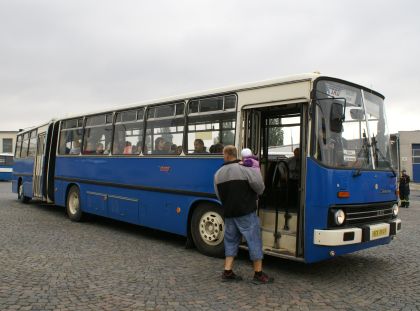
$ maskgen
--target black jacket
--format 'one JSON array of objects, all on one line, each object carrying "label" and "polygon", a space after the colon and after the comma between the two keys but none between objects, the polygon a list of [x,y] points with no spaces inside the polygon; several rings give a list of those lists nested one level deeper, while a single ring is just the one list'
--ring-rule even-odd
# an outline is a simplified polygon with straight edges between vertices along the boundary
[{"label": "black jacket", "polygon": [[214,184],[216,195],[222,203],[224,211],[224,216],[228,218],[233,217],[238,217],[246,215],[255,211],[257,206],[256,205],[257,195],[263,194],[264,188],[264,183],[261,174],[252,168],[245,167],[239,164],[239,160],[227,162],[216,172],[214,179]]}]

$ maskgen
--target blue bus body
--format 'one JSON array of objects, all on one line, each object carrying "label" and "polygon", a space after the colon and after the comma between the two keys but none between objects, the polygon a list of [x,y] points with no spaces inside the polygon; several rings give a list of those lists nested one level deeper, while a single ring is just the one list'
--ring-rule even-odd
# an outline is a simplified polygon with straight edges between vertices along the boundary
[{"label": "blue bus body", "polygon": [[13,192],[17,193],[18,181],[20,181],[23,185],[25,196],[29,197],[33,197],[33,178],[34,158],[25,158],[23,159],[15,159],[14,164],[13,170],[12,189]]},{"label": "blue bus body", "polygon": [[12,180],[13,164],[13,154],[3,153],[5,154],[0,154],[0,181],[8,181]]},{"label": "blue bus body", "polygon": [[[74,184],[78,185],[81,191],[82,208],[84,212],[95,214],[116,219],[181,235],[187,236],[188,220],[190,210],[196,203],[203,200],[217,202],[214,192],[212,177],[223,161],[220,157],[205,159],[185,157],[175,158],[142,158],[76,157],[57,157],[56,164],[56,184],[55,203],[62,206],[66,206],[66,197],[69,187]],[[180,208],[179,214],[176,209]]]},{"label": "blue bus body", "polygon": [[[398,212],[395,174],[387,161],[379,158],[382,154],[367,143],[366,135],[359,130],[359,137],[353,138],[346,137],[346,147],[341,146],[342,161],[338,164],[330,161],[340,147],[336,139],[333,151],[327,149],[326,139],[345,133],[335,122],[334,115],[344,107],[339,105],[340,87],[344,85],[348,108],[348,122],[362,128],[366,122],[360,111],[376,113],[384,109],[379,104],[377,109],[365,108],[363,87],[326,77],[319,81],[322,94],[338,94],[336,98],[318,98],[312,92],[320,75],[309,75],[303,77],[222,90],[218,93],[204,93],[189,97],[182,97],[87,115],[81,115],[56,121],[18,134],[12,182],[12,189],[23,202],[34,199],[65,207],[70,220],[79,221],[84,213],[93,214],[172,233],[187,237],[187,242],[192,241],[202,253],[213,256],[223,256],[223,209],[215,194],[213,182],[214,173],[224,164],[221,151],[215,151],[218,144],[235,144],[237,148],[248,147],[261,159],[261,170],[266,186],[265,193],[260,197],[258,211],[262,228],[263,249],[266,254],[308,263],[312,263],[383,244],[388,244],[401,228]],[[286,158],[300,148],[299,181],[293,183],[289,169],[292,162]],[[290,149],[282,142],[288,128],[295,127],[298,134],[292,141]],[[159,139],[166,139],[172,154],[156,154]],[[196,144],[206,142],[209,151],[194,154]],[[271,132],[283,139],[278,145],[269,145]],[[376,139],[380,141],[379,148],[386,148],[386,136],[377,134]],[[368,105],[381,98],[379,93]],[[378,124],[387,118],[378,116]]]},{"label": "blue bus body", "polygon": [[[356,205],[363,201],[366,204],[389,202],[397,202],[395,177],[391,172],[365,171],[358,176],[353,176],[355,170],[344,170],[330,169],[323,166],[318,163],[312,158],[308,158],[307,163],[307,179],[306,184],[307,190],[305,216],[306,221],[305,226],[305,262],[314,262],[330,258],[330,252],[333,251],[336,255],[340,255],[353,252],[381,244],[388,244],[390,241],[390,237],[362,243],[350,245],[345,245],[337,247],[314,245],[314,230],[318,228],[327,228],[328,211],[330,206],[337,206]],[[337,198],[337,191],[347,191],[351,194],[349,198]],[[327,186],[334,191],[326,191],[326,186]]]}]

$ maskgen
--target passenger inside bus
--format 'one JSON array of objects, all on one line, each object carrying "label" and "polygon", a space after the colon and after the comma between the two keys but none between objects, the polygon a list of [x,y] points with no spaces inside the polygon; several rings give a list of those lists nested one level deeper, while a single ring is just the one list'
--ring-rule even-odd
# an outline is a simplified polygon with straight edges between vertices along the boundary
[{"label": "passenger inside bus", "polygon": [[220,143],[215,143],[217,144],[212,145],[209,150],[211,152],[209,153],[216,154],[222,154],[223,152],[224,145]]},{"label": "passenger inside bus", "polygon": [[199,139],[195,139],[194,144],[194,154],[207,153],[206,148],[202,139],[198,138]]},{"label": "passenger inside bus", "polygon": [[166,151],[165,153],[165,141],[163,137],[159,137],[155,139],[154,150],[153,149],[153,154],[163,154],[168,152]]},{"label": "passenger inside bus", "polygon": [[171,144],[170,149],[170,153],[173,154],[178,154],[177,151],[178,151],[177,149],[177,145],[175,144]]},{"label": "passenger inside bus", "polygon": [[95,145],[92,141],[88,141],[84,147],[82,153],[85,154],[94,154],[96,153],[96,149]]},{"label": "passenger inside bus", "polygon": [[136,145],[132,147],[132,154],[140,154],[141,152],[141,141],[138,141]]},{"label": "passenger inside bus", "polygon": [[81,150],[80,149],[80,141],[77,139],[73,141],[72,146],[69,152],[69,154],[79,154]]},{"label": "passenger inside bus", "polygon": [[102,143],[98,143],[96,149],[96,154],[103,154],[104,152],[104,145]]},{"label": "passenger inside bus", "polygon": [[111,143],[108,143],[106,146],[106,148],[103,153],[104,154],[109,154],[111,149]]},{"label": "passenger inside bus", "polygon": [[124,151],[123,149],[123,154],[132,154],[132,146],[131,142],[127,141],[125,143]]},{"label": "passenger inside bus", "polygon": [[172,144],[172,143],[167,141],[164,143],[164,149],[165,153],[173,153],[171,152]]}]

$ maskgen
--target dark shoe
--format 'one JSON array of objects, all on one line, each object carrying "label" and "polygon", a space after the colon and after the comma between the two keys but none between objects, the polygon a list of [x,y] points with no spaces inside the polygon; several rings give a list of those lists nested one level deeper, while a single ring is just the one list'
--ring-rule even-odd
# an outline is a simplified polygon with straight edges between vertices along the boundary
[{"label": "dark shoe", "polygon": [[229,282],[242,281],[242,277],[238,275],[237,276],[234,272],[228,273],[223,272],[222,275],[222,282]]},{"label": "dark shoe", "polygon": [[264,272],[260,275],[256,275],[255,273],[253,280],[252,279],[252,283],[257,285],[261,284],[265,284],[272,283],[274,282],[274,278],[270,277],[266,274]]}]

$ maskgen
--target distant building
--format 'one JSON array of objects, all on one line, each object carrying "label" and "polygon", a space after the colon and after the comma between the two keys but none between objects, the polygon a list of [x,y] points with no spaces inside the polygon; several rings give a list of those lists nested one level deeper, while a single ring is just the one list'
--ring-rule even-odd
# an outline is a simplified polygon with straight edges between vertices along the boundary
[{"label": "distant building", "polygon": [[15,146],[16,142],[16,138],[18,131],[0,131],[0,153],[14,153]]},{"label": "distant building", "polygon": [[396,134],[391,134],[391,147],[393,164],[397,168],[399,173],[404,169],[405,169],[414,182],[420,182],[420,129],[415,131],[401,131]]}]

